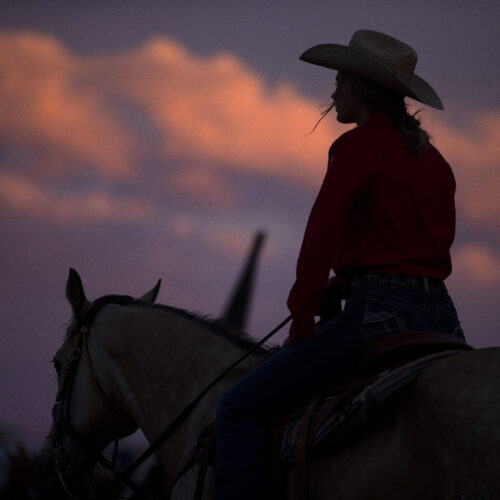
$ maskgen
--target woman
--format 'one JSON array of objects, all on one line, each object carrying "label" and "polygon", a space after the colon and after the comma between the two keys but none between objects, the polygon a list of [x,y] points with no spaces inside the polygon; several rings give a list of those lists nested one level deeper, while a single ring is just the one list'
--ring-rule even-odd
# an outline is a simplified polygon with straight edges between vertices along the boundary
[{"label": "woman", "polygon": [[[354,123],[358,126],[339,137],[330,148],[327,174],[309,217],[297,265],[297,277],[288,300],[292,318],[288,345],[235,384],[220,400],[216,425],[216,499],[271,499],[269,468],[266,450],[266,426],[270,417],[349,376],[356,368],[369,342],[391,332],[416,330],[439,331],[464,338],[455,309],[443,281],[451,272],[450,247],[454,238],[455,222],[454,194],[455,182],[451,169],[420,127],[420,122],[406,111],[404,97],[408,96],[438,109],[444,109],[434,89],[414,73],[417,55],[411,47],[382,33],[362,29],[354,34],[348,46],[328,44],[313,47],[300,56],[303,61],[338,70],[332,105],[323,116],[335,106],[338,122]],[[336,297],[331,304],[336,313],[316,326],[314,317],[325,310],[323,296]],[[332,268],[336,276],[329,281],[327,296],[325,290]],[[338,305],[342,295],[346,300],[343,312]]]}]

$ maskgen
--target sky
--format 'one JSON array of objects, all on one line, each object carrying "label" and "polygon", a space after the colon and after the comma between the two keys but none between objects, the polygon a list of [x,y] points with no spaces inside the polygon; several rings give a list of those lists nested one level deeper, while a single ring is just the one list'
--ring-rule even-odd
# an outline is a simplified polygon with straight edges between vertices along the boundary
[{"label": "sky", "polygon": [[89,300],[108,293],[141,295],[162,278],[159,302],[218,317],[223,309],[257,230],[266,230],[267,238],[258,270],[248,332],[259,339],[287,316],[286,299],[294,279],[295,265],[307,217],[325,172],[328,145],[353,126],[336,124],[333,112],[310,134],[332,92],[335,72],[301,62],[298,57],[306,49],[319,43],[348,43],[353,32],[361,28],[382,31],[411,44],[419,54],[416,73],[433,85],[444,103],[444,113],[408,100],[412,112],[421,109],[422,125],[453,168],[457,182],[457,235],[452,251],[454,270],[447,282],[469,342],[476,347],[498,345],[500,282],[500,105],[499,83],[500,7],[497,1],[428,0],[412,1],[234,1],[42,1],[0,1],[0,283],[1,290],[0,423],[31,445],[41,442],[50,424],[50,409],[57,389],[51,359],[61,344],[71,311],[63,293],[70,266],[80,273]]}]

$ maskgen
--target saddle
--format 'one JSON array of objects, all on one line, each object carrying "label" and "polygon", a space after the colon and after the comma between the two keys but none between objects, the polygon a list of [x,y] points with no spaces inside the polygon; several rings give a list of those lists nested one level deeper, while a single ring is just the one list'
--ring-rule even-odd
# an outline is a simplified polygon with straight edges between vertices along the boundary
[{"label": "saddle", "polygon": [[[346,383],[314,396],[308,404],[295,408],[277,417],[272,424],[271,451],[275,494],[272,498],[280,498],[282,490],[281,484],[282,470],[295,464],[297,471],[297,484],[301,498],[309,499],[308,463],[311,458],[347,438],[374,419],[380,409],[412,382],[422,371],[436,361],[465,350],[473,349],[464,340],[440,332],[396,332],[385,336],[370,344],[360,365],[357,376]],[[201,499],[206,468],[213,463],[215,439],[213,423],[201,433],[195,446],[188,450],[171,486],[175,484],[176,479],[196,462],[200,463],[195,500]]]},{"label": "saddle", "polygon": [[[370,344],[361,363],[356,377],[344,384],[317,395],[306,405],[290,411],[285,418],[280,417],[281,427],[278,449],[274,448],[274,458],[273,463],[275,480],[280,477],[280,470],[295,464],[297,471],[297,485],[301,498],[309,499],[308,462],[312,457],[348,438],[366,426],[406,387],[426,368],[436,361],[465,350],[473,349],[463,340],[443,332],[398,332],[389,334]],[[274,498],[279,498],[280,485],[275,485],[276,494]]]}]

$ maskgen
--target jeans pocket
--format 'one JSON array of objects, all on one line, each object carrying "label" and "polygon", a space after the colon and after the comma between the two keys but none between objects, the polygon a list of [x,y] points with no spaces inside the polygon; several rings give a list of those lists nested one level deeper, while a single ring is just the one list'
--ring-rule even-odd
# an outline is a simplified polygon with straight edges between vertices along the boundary
[{"label": "jeans pocket", "polygon": [[[411,318],[404,319],[403,315],[389,306],[376,299],[367,298],[365,312],[360,331],[367,341],[372,341],[386,334],[399,331],[408,331],[411,323]],[[411,316],[415,314],[408,310],[403,312],[405,316]]]},{"label": "jeans pocket", "polygon": [[361,329],[361,333],[365,338],[367,340],[371,341],[377,339],[385,334],[394,332],[408,330],[408,329],[400,317],[396,313],[380,312],[382,313],[366,315],[362,323]]}]

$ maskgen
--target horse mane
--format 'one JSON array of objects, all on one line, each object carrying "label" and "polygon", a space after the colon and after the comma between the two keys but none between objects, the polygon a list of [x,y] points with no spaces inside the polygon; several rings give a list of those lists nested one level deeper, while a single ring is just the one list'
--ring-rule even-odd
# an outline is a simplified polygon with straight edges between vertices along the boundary
[{"label": "horse mane", "polygon": [[[230,332],[223,322],[217,319],[210,318],[210,317],[171,306],[160,304],[143,303],[142,301],[136,301],[139,305],[143,304],[147,307],[165,310],[194,322],[204,328],[213,333],[226,339],[241,349],[248,350],[255,348],[258,342],[244,332],[240,332],[236,335]],[[274,352],[279,348],[275,347],[261,347],[258,352],[268,355]]]},{"label": "horse mane", "polygon": [[[134,305],[154,309],[164,310],[193,322],[206,330],[227,340],[242,349],[248,351],[255,348],[258,342],[246,334],[242,333],[235,335],[228,330],[220,320],[215,319],[179,308],[161,304],[154,304],[125,295],[106,295],[95,300],[90,308],[85,314],[80,317],[75,317],[76,325],[73,331],[78,331],[84,326],[90,327],[96,316],[106,305],[113,304],[125,306]],[[277,347],[261,347],[255,353],[266,356],[271,354],[277,350]]]}]

